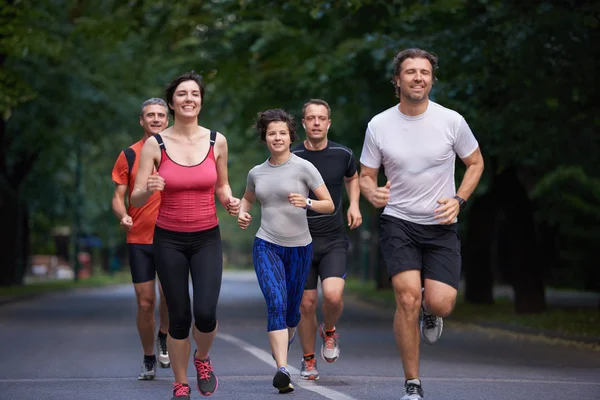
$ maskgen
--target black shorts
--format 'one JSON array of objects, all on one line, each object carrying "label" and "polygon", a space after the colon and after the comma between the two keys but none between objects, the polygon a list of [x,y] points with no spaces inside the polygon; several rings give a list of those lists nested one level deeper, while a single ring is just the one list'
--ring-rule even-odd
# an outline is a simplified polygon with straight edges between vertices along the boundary
[{"label": "black shorts", "polygon": [[423,225],[410,222],[387,215],[380,215],[380,244],[382,256],[387,268],[390,279],[395,275],[406,270],[420,270],[422,279],[430,279],[445,283],[457,289],[459,285],[461,269],[461,247],[457,224],[445,225]]},{"label": "black shorts", "polygon": [[155,280],[156,270],[154,261],[153,248],[153,244],[140,244],[128,243],[129,262],[133,283],[142,283]]},{"label": "black shorts", "polygon": [[313,236],[313,255],[312,262],[305,285],[305,290],[315,290],[317,287],[319,276],[322,281],[327,278],[333,277],[346,278],[346,264],[348,248],[348,237],[344,234],[337,236],[329,236],[325,237]]}]

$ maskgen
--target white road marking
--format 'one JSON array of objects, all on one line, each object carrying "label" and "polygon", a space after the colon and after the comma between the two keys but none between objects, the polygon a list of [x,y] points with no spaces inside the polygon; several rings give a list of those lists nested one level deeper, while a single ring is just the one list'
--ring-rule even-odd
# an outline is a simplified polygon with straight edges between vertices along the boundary
[{"label": "white road marking", "polygon": [[[304,381],[299,378],[300,370],[290,366],[287,368],[291,373],[297,376],[298,378],[294,380],[293,384],[306,390],[314,392],[328,399],[335,400],[355,400],[355,399],[344,394],[328,388],[320,386],[311,381]],[[274,366],[274,361],[271,354],[236,337],[228,334],[218,333],[216,337],[235,345],[246,351],[269,365]]]}]

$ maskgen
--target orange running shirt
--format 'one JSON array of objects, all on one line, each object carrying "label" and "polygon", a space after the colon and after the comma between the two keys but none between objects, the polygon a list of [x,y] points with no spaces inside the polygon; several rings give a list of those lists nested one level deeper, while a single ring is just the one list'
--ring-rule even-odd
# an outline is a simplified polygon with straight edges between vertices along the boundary
[{"label": "orange running shirt", "polygon": [[112,179],[117,185],[128,185],[128,215],[132,217],[133,222],[133,226],[127,233],[127,243],[142,244],[153,244],[154,229],[160,203],[160,193],[158,191],[151,195],[145,205],[139,208],[132,207],[130,201],[131,192],[134,186],[137,171],[139,164],[140,152],[145,141],[145,138],[130,146],[135,154],[135,159],[130,174],[127,160],[123,150],[119,155],[112,171]]}]

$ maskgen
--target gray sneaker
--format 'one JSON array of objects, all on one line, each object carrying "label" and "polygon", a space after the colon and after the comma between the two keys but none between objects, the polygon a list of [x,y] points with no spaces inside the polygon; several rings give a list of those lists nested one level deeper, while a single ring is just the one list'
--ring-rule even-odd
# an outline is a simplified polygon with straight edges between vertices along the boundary
[{"label": "gray sneaker", "polygon": [[158,365],[162,368],[170,368],[170,360],[167,348],[167,338],[163,338],[159,335],[156,340],[157,355]]},{"label": "gray sneaker", "polygon": [[313,354],[309,359],[304,358],[302,359],[300,375],[301,379],[308,380],[319,380],[319,374],[317,368],[317,361]]},{"label": "gray sneaker", "polygon": [[150,360],[144,359],[142,363],[141,369],[140,373],[138,377],[138,380],[154,380],[156,376],[156,359],[152,360]]},{"label": "gray sneaker", "polygon": [[339,339],[339,335],[335,331],[332,333],[325,333],[323,324],[321,324],[320,329],[320,335],[323,340],[323,343],[321,347],[321,355],[324,360],[329,363],[333,363],[338,359],[340,354]]},{"label": "gray sneaker", "polygon": [[412,379],[405,382],[405,386],[403,390],[401,400],[423,400],[424,393],[419,379]]},{"label": "gray sneaker", "polygon": [[437,340],[441,337],[443,329],[443,319],[427,312],[423,306],[424,302],[424,292],[423,295],[423,300],[421,305],[420,326],[420,335],[422,339],[426,344],[431,345],[437,342]]}]

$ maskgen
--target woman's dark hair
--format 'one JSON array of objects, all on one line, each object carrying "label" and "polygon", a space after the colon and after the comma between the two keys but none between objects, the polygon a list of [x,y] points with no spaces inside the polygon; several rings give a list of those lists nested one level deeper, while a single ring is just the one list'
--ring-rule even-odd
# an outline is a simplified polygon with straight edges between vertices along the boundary
[{"label": "woman's dark hair", "polygon": [[203,80],[201,75],[192,70],[183,74],[176,78],[168,84],[165,90],[165,99],[169,107],[169,113],[174,117],[174,111],[170,106],[172,105],[174,93],[177,87],[183,82],[191,80],[196,82],[200,88],[201,100],[201,104],[203,106],[205,89]]},{"label": "woman's dark hair", "polygon": [[281,109],[270,109],[263,112],[258,113],[258,118],[254,126],[254,127],[259,134],[261,142],[266,142],[266,136],[268,125],[273,122],[283,122],[287,125],[289,132],[291,143],[295,142],[298,138],[296,131],[296,123],[294,118],[292,115]]}]

